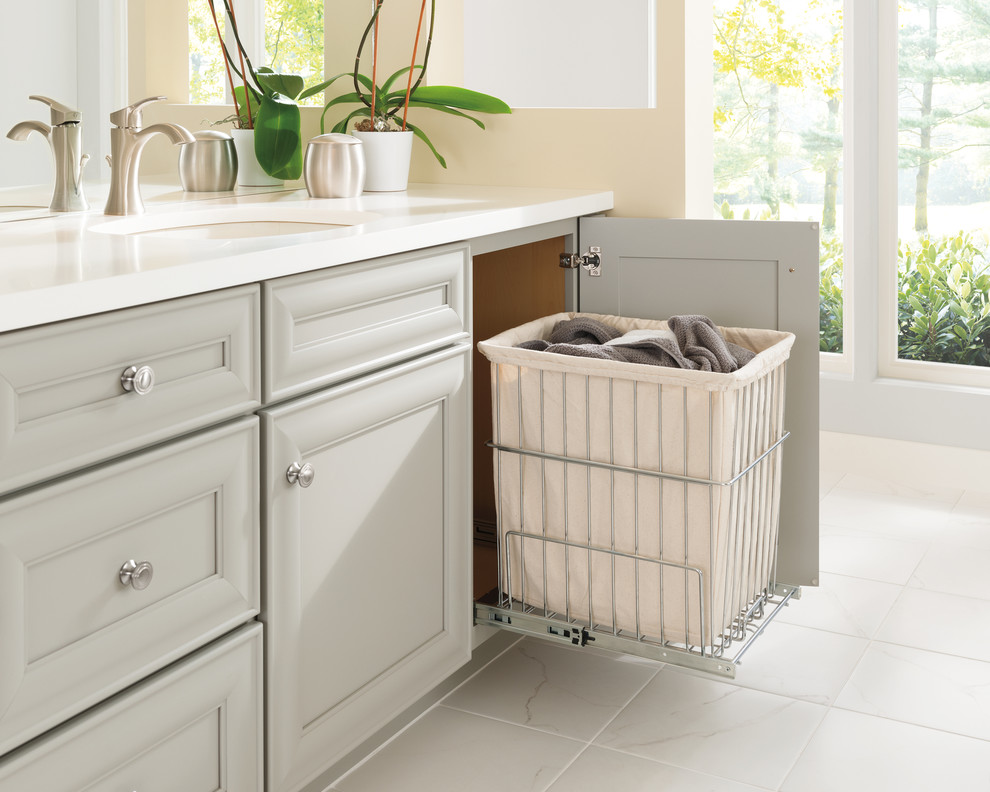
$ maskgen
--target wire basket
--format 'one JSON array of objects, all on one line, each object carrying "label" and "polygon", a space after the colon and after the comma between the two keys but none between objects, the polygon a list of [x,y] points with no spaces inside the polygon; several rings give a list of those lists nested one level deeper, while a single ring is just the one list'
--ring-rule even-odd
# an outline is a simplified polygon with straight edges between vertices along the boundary
[{"label": "wire basket", "polygon": [[[515,348],[521,341],[547,337],[555,324],[577,314],[559,314],[521,326],[478,345],[492,365],[494,475],[498,518],[498,608],[542,618],[588,637],[605,636],[715,658],[723,657],[731,644],[742,639],[778,591],[775,575],[779,512],[786,364],[794,336],[779,331],[720,328],[726,339],[757,352],[755,359],[729,375],[570,356]],[[666,323],[585,314],[622,330],[666,328]]]}]

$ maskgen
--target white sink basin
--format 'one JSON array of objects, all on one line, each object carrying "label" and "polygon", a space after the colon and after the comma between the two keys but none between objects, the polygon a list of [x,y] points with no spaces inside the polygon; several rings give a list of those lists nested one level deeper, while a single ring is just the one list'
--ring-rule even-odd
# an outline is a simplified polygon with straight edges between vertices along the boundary
[{"label": "white sink basin", "polygon": [[346,226],[352,226],[378,219],[382,216],[373,212],[265,205],[230,206],[179,212],[143,215],[108,221],[91,227],[93,231],[106,234],[151,236],[158,238],[187,239],[240,239],[316,233]]}]

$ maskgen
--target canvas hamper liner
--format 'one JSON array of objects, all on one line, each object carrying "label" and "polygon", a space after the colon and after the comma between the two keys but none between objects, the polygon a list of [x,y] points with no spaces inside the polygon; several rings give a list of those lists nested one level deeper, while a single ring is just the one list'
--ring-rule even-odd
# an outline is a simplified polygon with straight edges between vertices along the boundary
[{"label": "canvas hamper liner", "polygon": [[[570,356],[516,348],[523,341],[548,338],[555,324],[579,314],[565,313],[538,319],[478,344],[491,363],[495,489],[499,523],[500,596],[597,629],[673,645],[711,647],[723,642],[741,616],[772,584],[776,554],[785,368],[794,335],[780,331],[719,328],[726,339],[756,352],[755,358],[734,373],[721,374]],[[667,329],[667,323],[582,313],[626,332],[635,329]]]}]

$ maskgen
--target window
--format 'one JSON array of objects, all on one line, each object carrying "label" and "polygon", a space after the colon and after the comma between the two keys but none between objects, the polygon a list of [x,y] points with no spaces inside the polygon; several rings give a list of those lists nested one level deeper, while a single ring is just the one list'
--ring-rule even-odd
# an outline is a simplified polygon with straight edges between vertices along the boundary
[{"label": "window", "polygon": [[[237,0],[234,10],[240,35],[255,68],[267,65],[275,71],[301,75],[307,85],[319,84],[324,78],[324,0]],[[189,0],[189,54],[190,102],[194,104],[216,104],[229,103],[230,91],[221,50],[217,40],[216,26],[207,0]],[[318,95],[304,100],[300,104],[323,105]],[[222,32],[228,36],[225,19],[218,19]],[[223,0],[215,0],[219,18]]]},{"label": "window", "polygon": [[[896,201],[896,251],[886,250],[887,267],[881,284],[885,292],[881,344],[881,371],[891,376],[970,384],[990,384],[990,237],[990,138],[990,55],[985,44],[990,33],[990,0],[901,0],[897,7],[896,130],[897,180],[884,185],[889,200]],[[885,239],[889,249],[894,237],[892,233]]]},{"label": "window", "polygon": [[843,37],[842,0],[716,0],[714,9],[715,123],[714,173],[716,214],[727,219],[809,220],[820,224],[820,349],[831,354],[844,351],[842,160],[843,156]]}]

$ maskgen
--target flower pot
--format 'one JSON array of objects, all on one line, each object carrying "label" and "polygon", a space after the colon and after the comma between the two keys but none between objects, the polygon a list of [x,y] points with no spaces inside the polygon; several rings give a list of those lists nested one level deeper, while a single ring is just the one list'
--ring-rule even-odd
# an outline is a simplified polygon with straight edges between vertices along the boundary
[{"label": "flower pot", "polygon": [[365,191],[401,191],[407,189],[412,146],[413,132],[409,131],[375,132],[363,132],[355,130],[351,133],[363,142],[366,166]]},{"label": "flower pot", "polygon": [[264,171],[259,164],[255,153],[253,129],[232,129],[231,132],[236,150],[238,163],[237,184],[241,186],[279,186],[284,184],[283,180],[273,178]]}]

